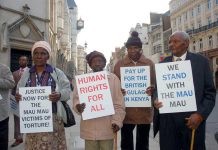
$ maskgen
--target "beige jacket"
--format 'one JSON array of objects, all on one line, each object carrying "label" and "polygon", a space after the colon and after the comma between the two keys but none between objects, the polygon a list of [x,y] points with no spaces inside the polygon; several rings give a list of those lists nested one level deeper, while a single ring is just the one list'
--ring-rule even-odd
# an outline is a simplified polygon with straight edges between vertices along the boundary
[{"label": "beige jacket", "polygon": [[[113,139],[113,134],[112,125],[113,123],[118,125],[121,129],[122,125],[122,123],[125,116],[125,107],[122,93],[121,92],[120,82],[116,75],[109,73],[108,76],[108,80],[110,88],[112,98],[114,107],[115,113],[114,115],[97,118],[94,119],[84,120],[81,119],[80,128],[80,135],[82,139],[89,140],[102,140]],[[80,103],[79,100],[77,89],[77,87],[74,88],[73,97],[73,108],[78,114],[78,112],[75,106]]]},{"label": "beige jacket", "polygon": [[[124,120],[124,124],[149,124],[152,122],[153,118],[153,108],[143,107],[130,107],[126,108],[126,115]],[[143,55],[142,54],[136,64],[133,63],[132,60],[131,61],[127,55],[123,58],[123,59],[117,62],[114,68],[114,72],[118,77],[120,80],[120,67],[127,67],[144,66],[150,66],[150,73],[151,81],[151,85],[155,86],[155,75],[154,64],[151,60],[147,58]]]}]

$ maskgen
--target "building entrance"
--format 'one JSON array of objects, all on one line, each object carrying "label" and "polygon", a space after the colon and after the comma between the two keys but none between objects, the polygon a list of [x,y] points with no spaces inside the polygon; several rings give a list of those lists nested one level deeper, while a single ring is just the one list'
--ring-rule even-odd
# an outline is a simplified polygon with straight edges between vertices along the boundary
[{"label": "building entrance", "polygon": [[12,72],[13,72],[19,69],[19,65],[18,61],[20,56],[24,56],[23,55],[28,57],[29,62],[28,63],[28,67],[31,67],[32,65],[31,51],[16,49],[11,49],[11,57],[10,64],[11,64],[10,68]]}]

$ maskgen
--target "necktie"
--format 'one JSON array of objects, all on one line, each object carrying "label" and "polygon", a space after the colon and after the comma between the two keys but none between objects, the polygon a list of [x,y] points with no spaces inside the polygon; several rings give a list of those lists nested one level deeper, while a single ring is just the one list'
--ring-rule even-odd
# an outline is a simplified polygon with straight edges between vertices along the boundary
[{"label": "necktie", "polygon": [[181,58],[177,58],[176,61],[182,61],[182,59]]}]

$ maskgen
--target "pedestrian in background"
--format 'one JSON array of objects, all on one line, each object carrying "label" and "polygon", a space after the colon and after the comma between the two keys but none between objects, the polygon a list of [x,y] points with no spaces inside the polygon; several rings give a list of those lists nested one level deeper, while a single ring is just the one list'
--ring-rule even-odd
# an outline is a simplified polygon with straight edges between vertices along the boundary
[{"label": "pedestrian in background", "polygon": [[63,121],[61,117],[62,112],[61,111],[62,103],[59,101],[65,101],[69,100],[70,96],[70,86],[69,81],[63,72],[57,68],[55,68],[48,64],[47,62],[49,59],[51,51],[50,45],[45,41],[38,41],[33,45],[32,50],[32,59],[35,65],[28,70],[24,72],[20,80],[17,85],[17,92],[15,97],[17,101],[21,101],[21,96],[18,91],[19,87],[26,87],[47,86],[51,86],[52,92],[49,96],[49,99],[52,103],[53,128],[53,132],[31,133],[26,133],[25,144],[25,150],[40,150],[44,149],[49,150],[66,150],[67,148],[65,134],[64,125]]},{"label": "pedestrian in background", "polygon": [[[19,67],[21,67],[17,70],[13,72],[13,77],[15,81],[16,85],[20,79],[22,75],[25,70],[30,69],[27,67],[28,61],[28,60],[27,56],[20,56],[19,59]],[[15,142],[10,146],[13,147],[17,146],[22,143],[23,143],[23,136],[20,132],[20,118],[16,115],[14,115],[14,136]],[[17,86],[15,86],[13,90],[12,91],[12,95],[15,96],[16,92],[16,88]]]},{"label": "pedestrian in background", "polygon": [[[212,75],[210,68],[208,59],[201,55],[200,54],[192,53],[188,51],[189,43],[189,36],[187,33],[179,31],[174,33],[170,37],[169,44],[169,48],[172,52],[172,56],[166,57],[162,63],[172,62],[178,60],[182,61],[186,60],[190,60],[191,64],[195,93],[197,108],[197,112],[187,112],[173,113],[159,114],[157,110],[155,111],[154,126],[154,133],[156,134],[159,129],[160,147],[161,150],[189,150],[190,148],[192,132],[193,128],[195,130],[194,145],[194,150],[206,150],[205,143],[205,132],[206,120],[212,111],[215,104],[216,89],[215,88]],[[158,108],[162,107],[162,103],[155,100],[154,105],[158,110]]]},{"label": "pedestrian in background", "polygon": [[[118,132],[122,126],[122,123],[125,116],[125,109],[122,92],[121,91],[120,82],[118,78],[112,73],[108,73],[108,80],[115,112],[115,114],[114,115],[106,116],[98,118],[86,120],[81,119],[80,130],[80,135],[82,139],[85,139],[85,150],[112,150],[113,148],[113,141],[114,133]],[[103,71],[104,68],[106,64],[106,59],[103,54],[97,51],[94,51],[89,54],[86,57],[87,62],[92,70],[95,72]],[[83,112],[85,108],[85,103],[80,104],[79,100],[78,91],[76,87],[75,87],[73,95],[73,108],[77,113],[81,115]]]},{"label": "pedestrian in background", "polygon": [[0,150],[7,150],[8,148],[8,134],[9,128],[8,124],[9,120],[9,95],[10,89],[14,88],[15,84],[15,82],[13,78],[13,76],[9,68],[6,66],[2,64],[0,64]]},{"label": "pedestrian in background", "polygon": [[[150,108],[146,107],[127,107],[126,110],[126,114],[121,131],[121,149],[124,150],[134,150],[133,135],[133,131],[135,127],[137,127],[136,132],[136,150],[148,150],[149,148],[149,137],[150,125],[153,119],[153,109],[151,106]],[[115,65],[114,70],[114,72],[120,80],[121,77],[120,70],[121,67],[127,67],[146,66],[150,66],[151,87],[150,87],[145,91],[148,92],[155,84],[155,78],[154,63],[143,55],[142,47],[142,43],[139,37],[138,38],[138,33],[139,32],[133,31],[127,41],[125,45],[127,49],[127,54],[123,59],[118,61]],[[125,91],[125,89],[122,90]]]}]

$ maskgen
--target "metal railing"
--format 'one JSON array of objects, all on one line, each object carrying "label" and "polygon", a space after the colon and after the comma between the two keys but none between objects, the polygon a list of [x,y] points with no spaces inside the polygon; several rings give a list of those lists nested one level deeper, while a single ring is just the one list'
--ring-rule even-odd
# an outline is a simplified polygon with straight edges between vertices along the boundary
[{"label": "metal railing", "polygon": [[206,31],[210,29],[218,26],[218,21],[214,22],[209,24],[196,29],[191,29],[185,31],[190,35],[196,34],[201,32]]}]

